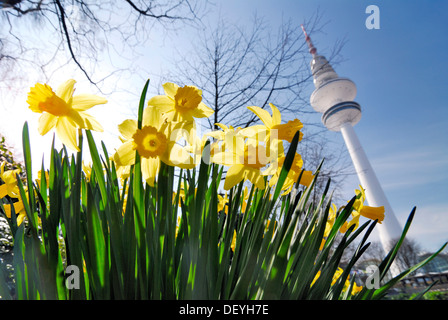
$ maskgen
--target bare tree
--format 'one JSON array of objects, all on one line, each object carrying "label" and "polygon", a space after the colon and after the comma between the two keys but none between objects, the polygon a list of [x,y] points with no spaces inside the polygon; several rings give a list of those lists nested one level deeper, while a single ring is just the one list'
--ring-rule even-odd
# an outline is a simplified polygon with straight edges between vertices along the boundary
[{"label": "bare tree", "polygon": [[[282,23],[277,33],[273,34],[266,24],[257,15],[249,29],[234,25],[230,25],[220,18],[217,24],[206,28],[198,35],[199,39],[192,52],[179,52],[179,60],[175,62],[174,71],[168,74],[166,78],[177,79],[185,84],[195,85],[203,91],[203,101],[215,111],[213,116],[209,121],[208,125],[211,130],[215,123],[226,123],[238,127],[246,127],[258,121],[257,117],[252,113],[247,111],[246,107],[252,105],[269,109],[269,103],[276,105],[286,119],[292,115],[298,117],[299,113],[307,113],[308,97],[303,95],[303,88],[311,77],[308,62],[310,58],[307,47],[299,26],[295,26],[292,22]],[[319,23],[319,17],[315,16],[306,23],[310,30],[316,30]]]},{"label": "bare tree", "polygon": [[[309,64],[311,56],[300,26],[288,21],[281,23],[275,34],[270,25],[265,24],[262,18],[254,16],[252,24],[244,27],[227,23],[223,18],[199,31],[193,50],[180,51],[172,69],[161,80],[171,81],[175,78],[179,85],[194,85],[202,90],[203,102],[215,111],[213,116],[209,118],[207,123],[202,123],[206,130],[217,129],[216,122],[243,128],[260,122],[258,117],[247,109],[247,106],[257,106],[270,111],[269,103],[274,104],[281,111],[283,123],[298,117],[304,124],[306,133],[300,145],[300,152],[306,163],[306,168],[317,168],[324,157],[325,162],[320,175],[317,193],[321,192],[327,183],[328,177],[332,177],[332,186],[340,187],[343,179],[353,171],[345,150],[337,145],[336,152],[328,152],[325,135],[327,131],[319,121],[311,120],[307,121],[314,112],[309,103],[309,90],[305,90],[313,82]],[[319,11],[305,23],[310,33],[319,33],[323,25]],[[343,43],[336,44],[329,58],[331,61],[338,56]]]},{"label": "bare tree", "polygon": [[[113,52],[120,55],[125,47],[132,48],[145,42],[149,36],[149,31],[156,25],[162,25],[164,29],[172,29],[178,26],[177,22],[187,23],[197,21],[206,1],[188,0],[168,0],[162,1],[124,0],[120,1],[104,0],[98,1],[76,0],[4,0],[0,2],[0,21],[2,25],[0,32],[0,67],[4,68],[13,62],[25,64],[39,68],[43,71],[47,65],[65,50],[68,57],[68,62],[73,62],[91,83],[97,85],[105,78],[109,76],[101,74],[101,79],[96,73],[96,68],[101,54],[105,51],[109,55]],[[40,28],[47,36],[43,42],[33,46],[27,41],[22,40],[30,30]],[[43,60],[41,52],[46,52],[50,58]],[[132,57],[122,57],[127,58],[132,62]]]},{"label": "bare tree", "polygon": [[420,262],[420,254],[422,253],[422,249],[419,243],[415,240],[410,238],[405,238],[399,250],[395,261],[399,269],[403,271],[415,265]]}]

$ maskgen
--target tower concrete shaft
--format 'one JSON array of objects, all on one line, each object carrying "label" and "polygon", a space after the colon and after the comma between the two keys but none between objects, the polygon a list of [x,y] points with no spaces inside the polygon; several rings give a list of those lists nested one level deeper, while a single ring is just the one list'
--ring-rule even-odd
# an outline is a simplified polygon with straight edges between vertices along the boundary
[{"label": "tower concrete shaft", "polygon": [[322,113],[322,122],[331,131],[340,131],[342,135],[350,155],[361,185],[365,189],[367,204],[375,207],[384,206],[385,210],[385,218],[383,222],[377,226],[379,232],[380,240],[385,251],[389,251],[393,241],[400,237],[401,233],[401,228],[370,163],[353,128],[361,119],[361,108],[359,104],[354,101],[357,91],[354,82],[346,78],[339,77],[325,57],[317,54],[317,50],[312,43],[310,38],[302,26],[312,57],[311,63],[310,63],[315,89],[310,98],[310,104],[316,111]]},{"label": "tower concrete shaft", "polygon": [[391,249],[392,241],[398,239],[402,233],[392,208],[385,194],[361,144],[354,130],[353,126],[349,123],[344,123],[340,129],[354,166],[361,185],[365,190],[367,202],[371,206],[375,207],[384,206],[385,210],[385,217],[381,225],[378,225],[380,240],[385,251],[389,251]]}]

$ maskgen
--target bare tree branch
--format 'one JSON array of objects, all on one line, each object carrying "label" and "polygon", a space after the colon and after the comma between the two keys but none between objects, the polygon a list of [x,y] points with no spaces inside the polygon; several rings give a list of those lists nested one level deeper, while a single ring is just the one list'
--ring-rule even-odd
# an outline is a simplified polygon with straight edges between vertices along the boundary
[{"label": "bare tree branch", "polygon": [[[302,115],[314,113],[309,103],[309,94],[304,89],[308,83],[312,83],[312,76],[309,66],[310,57],[307,45],[299,26],[289,22],[282,23],[276,34],[272,34],[260,18],[255,15],[251,27],[246,29],[227,24],[222,20],[202,31],[198,37],[200,41],[196,43],[193,52],[179,52],[173,71],[167,73],[164,78],[178,80],[180,85],[195,85],[203,91],[203,102],[214,110],[213,122],[209,120],[204,129],[218,129],[214,123],[223,123],[237,127],[247,127],[261,121],[256,115],[246,109],[249,105],[269,109],[269,103],[273,103],[281,112],[283,121],[299,118],[305,125],[307,134],[302,141],[298,151],[302,156],[305,168],[317,168],[324,157],[325,161],[315,187],[315,196],[320,196],[330,176],[333,188],[340,189],[345,178],[354,173],[348,154],[341,146],[330,145],[324,136],[328,132],[321,123],[303,121]],[[320,17],[317,12],[306,24],[310,32],[318,32],[320,27]],[[333,198],[337,200],[339,193],[336,189]],[[335,47],[334,54],[338,54],[340,49]]]},{"label": "bare tree branch", "polygon": [[[311,76],[308,67],[307,47],[302,35],[291,23],[283,23],[276,36],[271,36],[264,25],[262,20],[254,16],[254,22],[250,31],[243,30],[237,26],[228,26],[221,19],[216,26],[206,28],[213,31],[203,33],[200,37],[200,43],[192,53],[179,53],[180,58],[174,69],[180,71],[176,74],[170,74],[170,78],[182,79],[186,83],[195,85],[203,90],[203,98],[206,103],[215,110],[214,119],[215,123],[224,121],[235,126],[247,127],[259,120],[256,116],[246,112],[247,105],[256,105],[264,109],[271,102],[278,106],[282,113],[292,112],[296,113],[308,104],[299,96],[303,85]],[[317,17],[312,23],[316,25],[318,21]]]},{"label": "bare tree branch", "polygon": [[[91,1],[83,0],[10,0],[1,2],[0,18],[8,23],[14,19],[15,25],[9,24],[10,28],[9,35],[5,29],[0,31],[0,40],[9,39],[8,46],[17,46],[28,52],[35,49],[28,45],[24,46],[21,41],[22,36],[18,21],[25,20],[43,28],[48,37],[48,43],[54,46],[55,52],[62,52],[65,48],[70,59],[84,75],[89,82],[97,86],[108,76],[98,79],[95,70],[98,65],[100,55],[112,49],[115,55],[121,55],[125,50],[144,43],[148,37],[148,29],[153,25],[162,25],[167,30],[174,30],[177,20],[181,23],[199,21],[201,11],[207,1],[189,0],[168,0],[161,2],[137,0],[114,1],[110,0]],[[5,49],[3,45],[1,55],[11,57],[17,61],[24,59],[20,54],[14,55],[3,53]],[[122,55],[121,59],[126,59],[131,63],[132,59]],[[44,50],[48,51],[51,46],[45,45]],[[48,62],[34,62],[48,65]],[[54,35],[61,35],[55,39]],[[67,46],[60,46],[62,42]],[[116,45],[122,47],[114,49]],[[54,45],[54,41],[60,41]],[[115,69],[110,73],[116,73]]]},{"label": "bare tree branch", "polygon": [[62,31],[66,39],[67,45],[69,49],[70,53],[71,56],[73,60],[89,81],[90,83],[95,84],[95,83],[91,78],[88,73],[80,63],[77,59],[75,54],[73,50],[71,41],[67,28],[66,21],[66,17],[64,9],[60,1],[59,0],[55,0],[55,2],[60,13],[59,17],[62,29]]}]

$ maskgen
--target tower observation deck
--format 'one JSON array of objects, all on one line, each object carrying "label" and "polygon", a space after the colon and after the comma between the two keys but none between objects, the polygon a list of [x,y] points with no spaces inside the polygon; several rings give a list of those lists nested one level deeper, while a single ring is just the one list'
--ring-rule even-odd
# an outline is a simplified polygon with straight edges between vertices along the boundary
[{"label": "tower observation deck", "polygon": [[341,132],[354,166],[361,185],[365,190],[367,203],[371,206],[384,206],[385,210],[385,217],[383,223],[377,225],[380,240],[385,251],[389,251],[393,241],[399,238],[401,234],[401,228],[378,180],[375,173],[353,128],[361,119],[361,107],[358,103],[354,101],[357,91],[355,83],[349,79],[345,78],[339,77],[325,57],[317,54],[317,50],[312,43],[302,24],[302,28],[306,39],[312,59],[310,63],[315,89],[310,97],[310,103],[314,110],[322,114],[322,121],[326,128],[332,131]]}]

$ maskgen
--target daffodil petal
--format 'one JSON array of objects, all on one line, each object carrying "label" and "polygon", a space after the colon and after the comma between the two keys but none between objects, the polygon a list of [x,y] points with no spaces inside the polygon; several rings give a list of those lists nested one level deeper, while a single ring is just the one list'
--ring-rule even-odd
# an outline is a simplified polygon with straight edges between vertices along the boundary
[{"label": "daffodil petal", "polygon": [[152,187],[154,186],[155,179],[158,174],[158,173],[160,166],[160,159],[158,158],[141,158],[141,163],[142,163],[141,167],[143,179]]},{"label": "daffodil petal", "polygon": [[260,138],[259,141],[263,141],[266,137],[269,130],[265,125],[255,125],[241,129],[238,133],[243,136],[245,137],[252,138]]},{"label": "daffodil petal", "polygon": [[16,169],[12,170],[8,170],[3,172],[1,176],[1,178],[6,185],[6,186],[10,187],[11,186],[17,186],[17,180],[16,175],[20,173],[20,169]]},{"label": "daffodil petal", "polygon": [[276,106],[271,103],[268,105],[270,105],[272,112],[272,125],[282,124],[281,123],[281,114],[279,110]]},{"label": "daffodil petal", "polygon": [[73,126],[72,122],[68,119],[69,118],[64,116],[58,118],[56,126],[56,132],[58,137],[63,143],[65,145],[71,149],[75,151],[80,151],[77,145],[77,128]]},{"label": "daffodil petal", "polygon": [[71,79],[70,79],[66,81],[59,86],[55,93],[58,96],[66,102],[70,102],[68,101],[72,98],[74,90],[74,86],[76,82],[75,80]]},{"label": "daffodil petal", "polygon": [[168,153],[168,157],[163,157],[160,159],[169,165],[176,166],[185,169],[191,169],[195,167],[196,165],[194,159],[186,149],[175,143],[174,142],[170,148],[169,147]]},{"label": "daffodil petal", "polygon": [[128,120],[124,120],[118,127],[118,129],[121,135],[127,140],[132,139],[133,135],[134,135],[138,128],[138,125],[137,120],[131,119],[126,119]]},{"label": "daffodil petal", "polygon": [[81,94],[73,97],[72,104],[72,108],[78,111],[84,111],[89,109],[96,105],[108,103],[107,99],[94,95],[88,94]]},{"label": "daffodil petal", "polygon": [[196,118],[202,118],[206,117],[207,118],[211,116],[214,112],[214,110],[207,106],[202,102],[200,103],[199,103],[198,107],[193,110],[192,112],[192,116]]},{"label": "daffodil petal", "polygon": [[214,150],[213,156],[212,154],[210,160],[213,164],[214,163],[222,165],[226,165],[226,152],[217,150]]},{"label": "daffodil petal", "polygon": [[257,115],[264,124],[268,127],[272,127],[272,119],[268,111],[256,106],[249,106],[248,109]]},{"label": "daffodil petal", "polygon": [[49,132],[50,130],[56,126],[57,121],[57,117],[49,113],[44,112],[40,117],[38,123],[38,130],[39,132],[42,136]]},{"label": "daffodil petal", "polygon": [[158,95],[149,99],[148,104],[148,106],[152,106],[156,107],[158,111],[162,113],[166,113],[174,110],[175,104],[174,100],[171,97],[163,95]]},{"label": "daffodil petal", "polygon": [[252,182],[256,187],[260,189],[264,189],[265,187],[265,182],[263,177],[260,173],[259,169],[248,168],[246,167],[244,172],[245,178]]},{"label": "daffodil petal", "polygon": [[183,121],[181,122],[171,122],[170,121],[168,130],[169,134],[169,140],[177,142],[183,138],[184,139],[191,145],[194,145],[195,141],[199,139],[196,134],[196,128],[195,121]]},{"label": "daffodil petal", "polygon": [[6,184],[2,184],[1,186],[0,184],[0,198],[2,198],[6,196],[8,194],[7,189],[7,188]]},{"label": "daffodil petal", "polygon": [[162,117],[160,109],[156,106],[150,104],[144,109],[143,113],[143,117],[142,122],[143,126],[151,126],[159,130],[165,120]]},{"label": "daffodil petal", "polygon": [[29,108],[34,112],[41,113],[43,112],[40,106],[40,103],[53,96],[55,94],[54,93],[51,87],[46,84],[36,83],[35,87],[30,88],[30,92],[28,93],[28,97],[26,102],[29,104]]},{"label": "daffodil petal", "polygon": [[26,217],[26,213],[27,212],[23,211],[18,215],[17,220],[17,225],[20,226],[25,218]]},{"label": "daffodil petal", "polygon": [[365,201],[366,197],[365,193],[365,189],[361,186],[360,187],[361,197],[362,201]]},{"label": "daffodil petal", "polygon": [[74,127],[85,128],[86,126],[85,121],[82,116],[81,112],[79,112],[73,109],[71,109],[68,115],[63,117],[58,117],[60,118],[64,118]]},{"label": "daffodil petal", "polygon": [[230,128],[225,125],[220,123],[215,123],[215,125],[219,127],[223,130],[224,130],[224,131],[229,129]]},{"label": "daffodil petal", "polygon": [[79,112],[79,113],[84,122],[84,126],[83,128],[90,130],[98,131],[99,132],[103,132],[103,128],[99,122],[92,116],[86,113],[87,112]]},{"label": "daffodil petal", "polygon": [[305,186],[309,186],[314,178],[314,176],[311,171],[304,170],[301,177],[300,184]]},{"label": "daffodil petal", "polygon": [[379,220],[377,221],[381,224],[384,219],[385,215],[384,214],[385,210],[384,206],[379,207],[363,206],[360,212],[361,215],[372,220]]},{"label": "daffodil petal", "polygon": [[340,230],[341,233],[345,233],[352,225],[355,225],[355,230],[358,227],[359,223],[359,219],[360,215],[356,215],[348,222],[346,221],[343,225]]},{"label": "daffodil petal", "polygon": [[235,229],[233,235],[233,236],[231,244],[231,250],[234,251],[235,251],[236,243],[236,237],[237,235]]},{"label": "daffodil petal", "polygon": [[224,189],[227,190],[231,189],[233,187],[244,179],[244,166],[239,164],[238,164],[231,166],[228,171],[227,171],[224,185]]},{"label": "daffodil petal", "polygon": [[214,152],[214,153],[211,157],[211,162],[222,165],[228,166],[232,166],[238,164],[240,164],[240,158],[236,153],[227,151],[221,151],[223,150],[216,151],[216,148]]},{"label": "daffodil petal", "polygon": [[9,204],[4,204],[3,206],[5,213],[5,214],[7,218],[11,218],[11,210],[12,212],[11,205]]},{"label": "daffodil petal", "polygon": [[279,170],[279,165],[278,161],[274,161],[269,165],[267,169],[264,170],[262,174],[265,175],[275,175]]},{"label": "daffodil petal", "polygon": [[168,83],[170,82],[163,84],[162,86],[164,89],[165,94],[170,97],[174,99],[175,93],[176,95],[178,88],[179,90],[179,86],[173,83]]},{"label": "daffodil petal", "polygon": [[128,141],[124,142],[117,150],[113,158],[117,166],[124,166],[133,165],[135,161],[135,152],[133,139]]},{"label": "daffodil petal", "polygon": [[216,139],[219,140],[223,140],[225,136],[225,133],[223,131],[219,130],[214,130],[216,131],[212,131],[208,133],[206,133],[206,135]]}]

